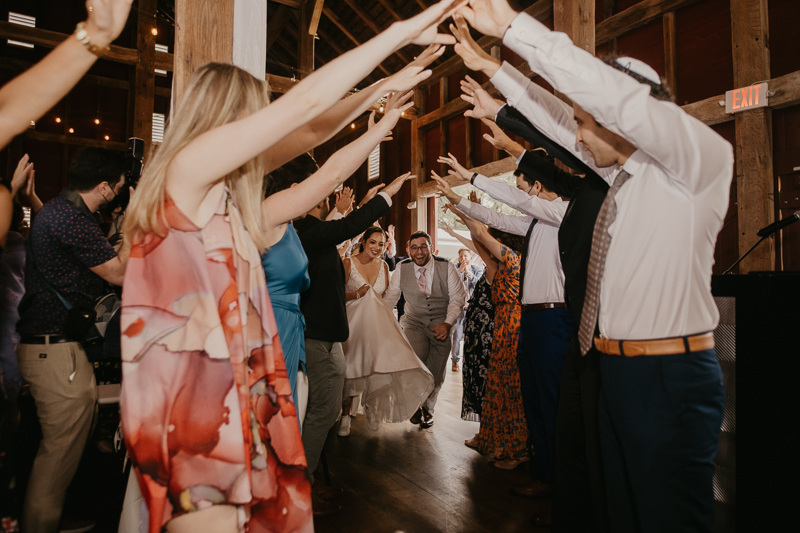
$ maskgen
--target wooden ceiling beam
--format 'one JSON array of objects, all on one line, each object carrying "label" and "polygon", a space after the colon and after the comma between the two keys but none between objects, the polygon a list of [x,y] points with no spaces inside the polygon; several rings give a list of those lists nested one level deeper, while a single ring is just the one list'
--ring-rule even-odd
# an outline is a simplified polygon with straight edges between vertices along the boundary
[{"label": "wooden ceiling beam", "polygon": [[[516,158],[512,157],[508,157],[503,159],[497,160],[481,166],[468,169],[469,173],[476,173],[491,178],[495,178],[513,171],[517,169]],[[418,185],[417,190],[417,198],[427,198],[436,196],[438,193],[435,181],[429,181]],[[456,187],[464,184],[464,182],[454,176],[448,174],[441,177],[452,187]]]},{"label": "wooden ceiling beam", "polygon": [[595,35],[595,46],[599,46],[632,30],[647,24],[661,17],[667,13],[697,2],[699,0],[644,0],[604,20],[596,26]]},{"label": "wooden ceiling beam", "polygon": [[267,50],[269,50],[283,30],[291,15],[290,8],[284,5],[280,5],[269,19],[267,27]]},{"label": "wooden ceiling beam", "polygon": [[[0,38],[22,41],[47,48],[54,48],[72,35],[43,29],[26,27],[0,20]],[[138,50],[111,45],[109,53],[105,55],[102,59],[129,65],[135,65],[139,60]],[[155,68],[172,71],[174,63],[174,58],[173,54],[162,52],[155,52]]]},{"label": "wooden ceiling beam", "polygon": [[126,142],[117,142],[100,140],[78,137],[72,134],[67,135],[63,134],[57,134],[28,129],[23,135],[24,137],[39,141],[85,147],[92,147],[103,148],[118,151],[125,151],[127,147]]},{"label": "wooden ceiling beam", "polygon": [[324,4],[324,0],[305,0],[308,1],[313,1],[315,2],[311,17],[308,31],[309,35],[315,36],[317,33],[317,31],[321,17]]},{"label": "wooden ceiling beam", "polygon": [[[327,18],[337,26],[356,46],[360,46],[362,44],[357,37],[354,36],[341,21],[336,14],[331,11],[329,7],[324,7],[323,12]],[[381,63],[377,66],[381,70],[388,76],[394,74],[390,71]]]},{"label": "wooden ceiling beam", "polygon": [[278,4],[281,4],[288,7],[296,9],[300,9],[299,8],[301,4],[301,0],[271,0]]},{"label": "wooden ceiling beam", "polygon": [[392,4],[387,0],[377,0],[384,8],[396,21],[400,21],[404,19],[401,16],[396,10]]},{"label": "wooden ceiling beam", "polygon": [[[376,35],[381,33],[384,29],[380,27],[376,21],[363,9],[353,0],[344,0],[347,5],[356,12],[360,19],[372,29]],[[399,50],[394,53],[406,64],[410,63],[412,60],[405,54]]]}]

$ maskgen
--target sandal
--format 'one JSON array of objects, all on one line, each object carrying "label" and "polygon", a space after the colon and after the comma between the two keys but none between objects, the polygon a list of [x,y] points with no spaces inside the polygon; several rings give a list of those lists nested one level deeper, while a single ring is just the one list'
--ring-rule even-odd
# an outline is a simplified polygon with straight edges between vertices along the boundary
[{"label": "sandal", "polygon": [[466,440],[465,441],[465,445],[469,447],[474,449],[478,449],[479,444],[478,441],[478,434],[475,435],[475,436],[470,439]]},{"label": "sandal", "polygon": [[496,461],[494,464],[496,467],[507,470],[511,470],[515,469],[518,465],[523,463],[529,461],[529,457],[524,457],[518,460],[510,459],[508,458]]}]

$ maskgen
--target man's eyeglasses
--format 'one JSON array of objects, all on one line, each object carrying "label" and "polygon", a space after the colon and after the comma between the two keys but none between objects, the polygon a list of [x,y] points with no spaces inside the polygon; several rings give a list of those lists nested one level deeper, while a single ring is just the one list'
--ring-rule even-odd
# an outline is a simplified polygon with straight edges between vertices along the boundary
[{"label": "man's eyeglasses", "polygon": [[411,246],[410,249],[411,252],[423,251],[427,251],[429,248],[427,244],[423,244],[425,245],[417,246]]}]

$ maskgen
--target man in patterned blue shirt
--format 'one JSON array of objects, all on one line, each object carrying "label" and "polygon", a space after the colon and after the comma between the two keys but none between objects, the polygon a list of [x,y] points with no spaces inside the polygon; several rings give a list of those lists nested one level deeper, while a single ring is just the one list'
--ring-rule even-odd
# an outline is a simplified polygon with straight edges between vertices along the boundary
[{"label": "man in patterned blue shirt", "polygon": [[106,282],[121,286],[130,246],[124,243],[118,254],[107,240],[93,214],[113,200],[124,185],[125,160],[121,155],[107,150],[87,148],[73,160],[68,173],[68,187],[42,207],[33,222],[25,274],[25,296],[20,304],[20,319],[17,328],[21,338],[17,353],[20,369],[35,401],[43,436],[27,488],[22,526],[29,531],[57,531],[67,487],[75,473],[91,429],[96,409],[96,386],[92,367],[81,344],[68,337],[63,329],[68,310],[48,284],[73,306],[93,307],[94,300],[103,294]]}]

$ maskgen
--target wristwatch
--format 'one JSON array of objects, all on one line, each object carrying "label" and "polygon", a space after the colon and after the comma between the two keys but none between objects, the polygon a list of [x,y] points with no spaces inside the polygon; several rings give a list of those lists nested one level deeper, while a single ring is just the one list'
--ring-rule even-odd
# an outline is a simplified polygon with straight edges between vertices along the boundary
[{"label": "wristwatch", "polygon": [[85,22],[81,22],[76,25],[75,34],[76,38],[84,45],[87,50],[99,58],[107,54],[110,50],[110,46],[101,47],[91,41],[91,37],[85,27]]},{"label": "wristwatch", "polygon": [[474,185],[474,181],[479,174],[474,172],[470,179],[470,184]]}]

